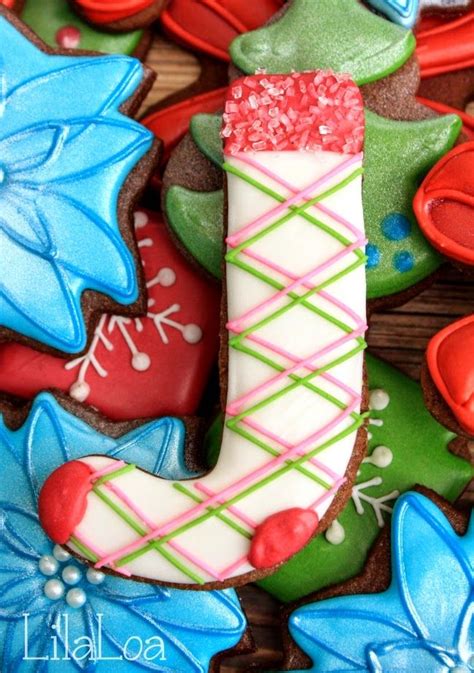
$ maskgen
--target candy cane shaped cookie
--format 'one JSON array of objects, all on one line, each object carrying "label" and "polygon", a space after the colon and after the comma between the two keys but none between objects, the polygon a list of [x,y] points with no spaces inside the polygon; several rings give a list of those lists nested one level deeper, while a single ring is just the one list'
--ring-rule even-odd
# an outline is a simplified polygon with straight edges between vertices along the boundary
[{"label": "candy cane shaped cookie", "polygon": [[364,115],[360,91],[347,76],[321,71],[287,75],[256,75],[234,81],[226,100],[223,131],[228,203],[228,226],[226,268],[228,331],[228,379],[226,419],[218,465],[204,477],[186,481],[167,481],[109,457],[92,455],[62,466],[48,478],[40,496],[39,509],[43,527],[54,541],[65,545],[97,567],[150,581],[183,585],[240,584],[262,576],[301,549],[314,534],[326,529],[342,506],[365,447],[364,416],[361,412],[366,321],[364,232],[361,194]]}]

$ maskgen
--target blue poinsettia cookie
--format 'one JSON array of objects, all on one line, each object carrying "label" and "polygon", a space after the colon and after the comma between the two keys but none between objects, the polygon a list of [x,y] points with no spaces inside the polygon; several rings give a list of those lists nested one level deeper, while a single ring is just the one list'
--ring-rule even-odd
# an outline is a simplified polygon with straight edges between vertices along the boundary
[{"label": "blue poinsettia cookie", "polygon": [[99,314],[107,309],[129,314],[144,312],[145,300],[136,245],[132,231],[131,208],[153,167],[157,147],[150,132],[129,117],[135,111],[151,85],[153,75],[137,60],[125,56],[69,55],[49,49],[14,16],[0,6],[0,247],[2,254],[0,269],[0,338],[24,341],[45,349],[74,353],[84,350]]},{"label": "blue poinsettia cookie", "polygon": [[34,400],[28,415],[15,429],[0,415],[0,452],[2,463],[2,476],[0,480],[0,670],[4,673],[123,673],[158,671],[162,673],[206,673],[216,655],[237,645],[246,631],[246,622],[234,590],[206,592],[174,590],[111,576],[86,567],[59,546],[54,546],[43,532],[37,517],[37,501],[39,490],[50,471],[64,462],[82,456],[86,448],[94,447],[94,452],[133,461],[166,478],[184,478],[193,476],[185,462],[185,426],[179,419],[167,418],[149,422],[115,438],[105,432],[114,427],[123,432],[124,426],[99,421],[95,414],[84,420],[65,408],[50,394],[43,393]]},{"label": "blue poinsettia cookie", "polygon": [[314,663],[310,670],[320,673],[469,673],[474,670],[474,520],[473,516],[464,536],[457,534],[465,527],[460,514],[440,503],[448,515],[430,499],[419,493],[411,492],[398,498],[392,521],[391,548],[391,583],[385,591],[377,594],[377,576],[383,576],[383,563],[386,556],[386,544],[379,545],[364,574],[337,589],[338,596],[313,602],[295,610],[288,621],[292,638]]}]

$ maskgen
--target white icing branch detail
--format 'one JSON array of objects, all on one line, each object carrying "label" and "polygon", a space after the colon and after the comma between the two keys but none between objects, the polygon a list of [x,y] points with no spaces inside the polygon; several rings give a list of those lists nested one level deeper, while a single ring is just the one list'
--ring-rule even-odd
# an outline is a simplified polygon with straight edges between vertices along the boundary
[{"label": "white icing branch detail", "polygon": [[382,477],[375,477],[361,484],[357,484],[353,487],[352,494],[352,498],[355,507],[358,514],[362,515],[366,512],[362,503],[368,504],[374,511],[379,527],[383,527],[385,524],[382,512],[392,513],[393,508],[385,503],[396,499],[401,494],[397,489],[388,494],[378,497],[367,495],[364,490],[373,486],[380,486],[383,482]]}]

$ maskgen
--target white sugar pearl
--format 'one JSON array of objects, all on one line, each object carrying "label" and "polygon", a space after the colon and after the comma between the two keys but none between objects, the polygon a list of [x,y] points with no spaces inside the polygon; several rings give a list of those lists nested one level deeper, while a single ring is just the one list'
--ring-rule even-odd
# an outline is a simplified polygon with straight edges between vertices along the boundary
[{"label": "white sugar pearl", "polygon": [[75,585],[82,579],[82,574],[80,570],[77,566],[73,565],[68,565],[63,569],[62,574],[62,578],[65,583],[69,585]]},{"label": "white sugar pearl", "polygon": [[89,568],[86,573],[86,577],[89,583],[96,585],[103,583],[105,579],[105,575],[104,573],[93,568]]},{"label": "white sugar pearl", "polygon": [[183,332],[183,337],[186,342],[191,344],[195,344],[199,342],[202,338],[202,330],[198,325],[194,324],[189,324],[184,327]]},{"label": "white sugar pearl", "polygon": [[56,579],[48,580],[44,586],[44,595],[51,600],[58,600],[62,598],[65,592],[65,588],[63,584],[60,580]]},{"label": "white sugar pearl", "polygon": [[331,544],[335,545],[339,545],[343,543],[345,539],[345,531],[342,525],[335,519],[331,524],[326,531],[325,536],[327,541]]},{"label": "white sugar pearl", "polygon": [[168,267],[163,267],[159,272],[158,279],[161,286],[165,287],[169,287],[173,285],[176,281],[176,274],[172,269]]},{"label": "white sugar pearl", "polygon": [[136,228],[140,228],[144,227],[148,223],[149,219],[148,215],[145,212],[141,211],[136,211],[134,214],[134,223]]},{"label": "white sugar pearl", "polygon": [[55,575],[58,571],[59,567],[59,563],[53,556],[49,555],[45,555],[40,558],[38,565],[39,565],[39,569],[42,574],[46,576],[50,576]]},{"label": "white sugar pearl", "polygon": [[72,608],[81,608],[85,603],[87,599],[86,594],[83,589],[79,588],[75,588],[69,590],[66,595],[66,601],[68,605]]},{"label": "white sugar pearl", "polygon": [[370,409],[377,411],[384,410],[388,405],[390,401],[390,397],[386,391],[382,389],[375,389],[370,392],[369,401],[369,405]]},{"label": "white sugar pearl", "polygon": [[144,371],[148,370],[151,364],[151,359],[146,353],[138,352],[133,355],[132,360],[132,367],[137,371]]},{"label": "white sugar pearl", "polygon": [[68,561],[71,557],[71,554],[65,549],[59,545],[55,545],[53,549],[53,554],[56,560],[60,562],[64,562]]},{"label": "white sugar pearl", "polygon": [[84,402],[90,394],[90,386],[85,382],[76,382],[69,388],[69,393],[72,398],[80,402]]},{"label": "white sugar pearl", "polygon": [[377,467],[383,469],[387,467],[392,463],[393,459],[393,452],[387,446],[380,445],[374,449],[370,457],[370,462]]}]

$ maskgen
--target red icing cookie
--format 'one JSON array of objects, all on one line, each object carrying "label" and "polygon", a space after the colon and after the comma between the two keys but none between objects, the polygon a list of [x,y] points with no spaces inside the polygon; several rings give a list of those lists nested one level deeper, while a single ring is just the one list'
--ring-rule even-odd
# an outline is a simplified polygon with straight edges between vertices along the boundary
[{"label": "red icing cookie", "polygon": [[417,41],[416,53],[420,64],[420,74],[423,79],[467,68],[474,66],[474,11],[466,15],[449,22],[444,21],[438,25],[429,24],[426,28],[422,23],[416,35]]},{"label": "red icing cookie", "polygon": [[27,347],[12,343],[0,346],[0,390],[28,399],[45,388],[57,387],[81,401],[86,401],[114,420],[125,420],[148,416],[173,415],[189,415],[195,413],[211,368],[216,358],[218,345],[220,294],[218,288],[193,269],[173,244],[159,215],[138,211],[135,216],[137,235],[148,287],[149,310],[148,317],[136,320],[111,316],[102,317],[87,355],[70,361],[37,352]]},{"label": "red icing cookie", "polygon": [[223,107],[227,86],[200,94],[186,99],[168,107],[158,109],[156,112],[152,112],[142,119],[141,122],[163,141],[163,162],[167,161],[172,150],[187,132],[192,117],[199,113],[213,113]]},{"label": "red icing cookie", "polygon": [[79,13],[89,22],[95,25],[108,28],[119,31],[128,31],[137,28],[141,28],[151,24],[157,19],[163,6],[164,0],[72,0],[73,4]]},{"label": "red icing cookie", "polygon": [[430,341],[427,351],[427,363],[431,377],[443,398],[452,411],[460,425],[469,435],[474,435],[474,314],[447,326]]},{"label": "red icing cookie", "polygon": [[414,198],[414,210],[421,229],[433,246],[447,256],[463,264],[474,265],[474,141],[459,146],[443,157],[428,174]]},{"label": "red icing cookie", "polygon": [[258,0],[254,2],[247,0],[171,0],[161,16],[161,21],[166,32],[178,42],[195,50],[204,52],[222,60],[229,61],[228,47],[234,38],[241,33],[256,29],[270,19],[283,5],[284,0]]}]

